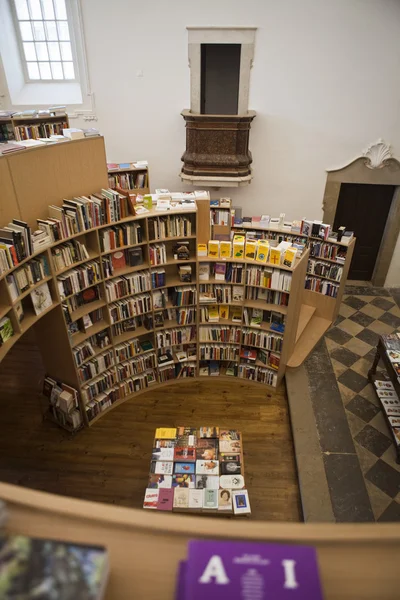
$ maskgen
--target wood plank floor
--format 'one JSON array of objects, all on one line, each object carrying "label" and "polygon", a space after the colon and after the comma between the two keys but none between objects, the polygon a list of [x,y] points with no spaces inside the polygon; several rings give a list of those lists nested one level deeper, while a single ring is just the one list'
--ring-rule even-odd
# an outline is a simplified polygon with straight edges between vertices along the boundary
[{"label": "wood plank floor", "polygon": [[0,480],[44,491],[125,506],[140,508],[146,484],[154,431],[157,426],[194,425],[216,425],[242,430],[244,443],[245,477],[252,508],[253,518],[260,520],[300,521],[302,517],[285,390],[283,384],[276,393],[266,392],[261,387],[239,382],[218,382],[216,379],[178,384],[149,392],[116,408],[92,427],[72,437],[51,423],[41,421],[40,391],[44,370],[32,333],[28,332],[15,346],[0,366],[0,395],[1,425],[0,448]]}]

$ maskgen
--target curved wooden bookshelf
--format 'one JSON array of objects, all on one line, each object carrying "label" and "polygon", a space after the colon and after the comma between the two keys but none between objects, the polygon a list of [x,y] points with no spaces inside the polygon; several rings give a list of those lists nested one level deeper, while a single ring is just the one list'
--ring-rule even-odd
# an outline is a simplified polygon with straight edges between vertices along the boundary
[{"label": "curved wooden bookshelf", "polygon": [[[399,581],[397,565],[400,559],[400,525],[395,523],[351,524],[316,523],[312,524],[230,520],[228,528],[224,520],[201,516],[164,514],[79,500],[27,489],[23,487],[0,483],[0,498],[6,502],[9,518],[5,528],[6,533],[107,546],[110,559],[110,575],[106,590],[105,600],[124,600],[130,597],[134,588],[137,600],[154,600],[161,597],[170,600],[174,599],[178,562],[186,557],[188,540],[197,538],[311,545],[316,547],[324,597],[328,600],[376,600],[391,600],[397,596]],[[154,559],[155,555],[164,557],[155,567]]]}]

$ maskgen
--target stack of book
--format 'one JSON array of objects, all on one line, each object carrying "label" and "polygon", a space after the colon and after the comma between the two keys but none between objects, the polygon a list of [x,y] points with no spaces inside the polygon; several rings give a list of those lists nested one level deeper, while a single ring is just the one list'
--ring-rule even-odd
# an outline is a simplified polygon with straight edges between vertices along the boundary
[{"label": "stack of book", "polygon": [[149,477],[143,505],[144,508],[166,511],[191,511],[207,513],[216,512],[222,514],[249,515],[251,512],[248,493],[245,488],[243,458],[242,438],[240,432],[216,427],[179,427],[177,428],[158,428],[155,433]]},{"label": "stack of book", "polygon": [[49,412],[53,419],[60,425],[68,429],[75,430],[79,429],[83,425],[82,416],[79,408],[78,395],[77,390],[47,375],[44,380],[43,389],[43,394],[49,399]]}]

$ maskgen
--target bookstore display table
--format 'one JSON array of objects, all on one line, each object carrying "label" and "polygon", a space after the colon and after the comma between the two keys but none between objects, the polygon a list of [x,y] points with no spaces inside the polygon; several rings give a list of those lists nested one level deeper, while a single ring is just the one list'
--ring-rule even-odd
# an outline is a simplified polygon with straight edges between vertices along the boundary
[{"label": "bookstore display table", "polygon": [[[397,456],[397,461],[400,465],[400,357],[400,333],[394,333],[392,334],[380,336],[378,342],[374,361],[368,373],[368,378],[374,386],[385,416],[395,444]],[[377,375],[377,367],[380,360],[383,362],[389,379],[385,379]]]},{"label": "bookstore display table", "polygon": [[158,428],[155,433],[149,479],[142,508],[166,511],[180,511],[242,515],[249,515],[251,511],[247,490],[245,490],[242,436],[239,431],[221,429],[217,427],[179,427],[175,428]]}]

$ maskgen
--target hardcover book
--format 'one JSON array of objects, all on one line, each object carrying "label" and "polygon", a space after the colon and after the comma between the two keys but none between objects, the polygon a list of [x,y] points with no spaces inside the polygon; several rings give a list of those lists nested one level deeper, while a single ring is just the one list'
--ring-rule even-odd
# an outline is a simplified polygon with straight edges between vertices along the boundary
[{"label": "hardcover book", "polygon": [[223,441],[236,441],[240,440],[240,433],[236,430],[229,430],[221,429],[219,439]]},{"label": "hardcover book", "polygon": [[210,240],[208,243],[208,256],[214,258],[218,258],[219,256],[219,247],[220,241]]},{"label": "hardcover book", "polygon": [[112,263],[113,267],[115,270],[124,268],[126,265],[125,255],[124,252],[118,251],[119,252],[114,252],[112,255]]},{"label": "hardcover book", "polygon": [[225,280],[226,270],[226,263],[217,263],[219,262],[215,263],[214,273],[216,281],[217,280],[223,281]]},{"label": "hardcover book", "polygon": [[157,509],[159,493],[159,489],[148,489],[147,487],[145,494],[143,506],[143,508],[150,509]]},{"label": "hardcover book", "polygon": [[32,538],[20,535],[2,535],[0,539],[0,550],[1,578],[0,593],[2,599],[48,599],[55,598],[59,600],[81,599],[100,600],[104,597],[109,568],[107,549],[102,546],[98,546],[54,540]]},{"label": "hardcover book", "polygon": [[153,474],[149,476],[148,485],[148,489],[172,488],[172,476],[170,475],[161,475]]},{"label": "hardcover book", "polygon": [[45,282],[30,293],[34,310],[36,315],[40,314],[52,306],[52,300],[48,284]]},{"label": "hardcover book", "polygon": [[241,474],[241,465],[239,461],[228,461],[221,463],[221,475]]},{"label": "hardcover book", "polygon": [[218,438],[219,436],[219,427],[200,427],[199,430],[199,438],[202,439],[207,438],[205,439],[214,438]]},{"label": "hardcover book", "polygon": [[175,439],[176,437],[176,432],[177,432],[176,428],[157,428],[155,434],[155,438],[158,439]]},{"label": "hardcover book", "polygon": [[174,474],[194,474],[195,472],[195,466],[194,462],[175,462],[174,465]]},{"label": "hardcover book", "polygon": [[196,488],[199,489],[218,489],[220,486],[220,480],[219,476],[215,475],[196,475]]},{"label": "hardcover book", "polygon": [[252,543],[248,542],[228,542],[199,540],[189,541],[188,558],[185,568],[179,569],[183,580],[178,587],[183,590],[182,599],[201,600],[220,600],[224,597],[233,600],[256,598],[261,600],[267,597],[274,600],[322,600],[323,598],[319,575],[316,550],[309,546]]},{"label": "hardcover book", "polygon": [[180,509],[188,509],[189,507],[189,489],[187,488],[176,487],[174,490],[174,493],[173,508]]},{"label": "hardcover book", "polygon": [[202,509],[203,505],[203,490],[201,489],[189,489],[189,508],[192,509]]},{"label": "hardcover book", "polygon": [[228,453],[231,454],[240,453],[241,451],[241,444],[239,440],[220,440],[219,443],[219,448],[220,452]]},{"label": "hardcover book", "polygon": [[234,489],[240,489],[244,488],[244,477],[241,475],[221,475],[219,479],[219,485],[221,488]]},{"label": "hardcover book", "polygon": [[231,256],[232,249],[232,245],[230,241],[220,241],[220,257],[223,258],[230,258]]},{"label": "hardcover book", "polygon": [[194,447],[184,446],[176,446],[174,450],[174,459],[175,461],[184,462],[194,462],[196,459],[196,451]]},{"label": "hardcover book", "polygon": [[219,490],[218,491],[218,510],[221,511],[225,511],[232,512],[232,494],[231,490],[225,489],[221,489]]},{"label": "hardcover book", "polygon": [[[199,440],[196,450],[196,457],[199,461],[201,459],[206,460],[216,460],[218,457],[218,441],[210,440]],[[204,442],[208,442],[206,446],[199,446],[199,441]]]},{"label": "hardcover book", "polygon": [[172,488],[163,488],[159,490],[157,506],[158,510],[168,511],[172,511],[173,507],[173,503],[174,491]]},{"label": "hardcover book", "polygon": [[173,464],[175,463],[168,461],[169,462],[163,461],[152,461],[151,464],[150,473],[155,474],[172,475],[173,471]]},{"label": "hardcover book", "polygon": [[218,509],[218,490],[214,489],[209,489],[205,488],[207,489],[203,489],[203,509],[214,510]]},{"label": "hardcover book", "polygon": [[237,490],[232,492],[232,500],[233,504],[234,514],[250,514],[251,510],[247,490],[243,490],[237,491]]},{"label": "hardcover book", "polygon": [[196,474],[201,475],[219,475],[219,461],[215,460],[196,460]]},{"label": "hardcover book", "polygon": [[179,426],[181,427],[177,427],[177,431],[176,446],[187,446],[191,447],[196,446],[197,436],[197,428],[185,427]]},{"label": "hardcover book", "polygon": [[186,473],[182,474],[176,474],[172,476],[172,487],[175,488],[177,487],[182,488],[195,488],[195,483],[196,479],[194,474]]},{"label": "hardcover book", "polygon": [[174,448],[153,448],[151,461],[173,461],[174,459]]}]

